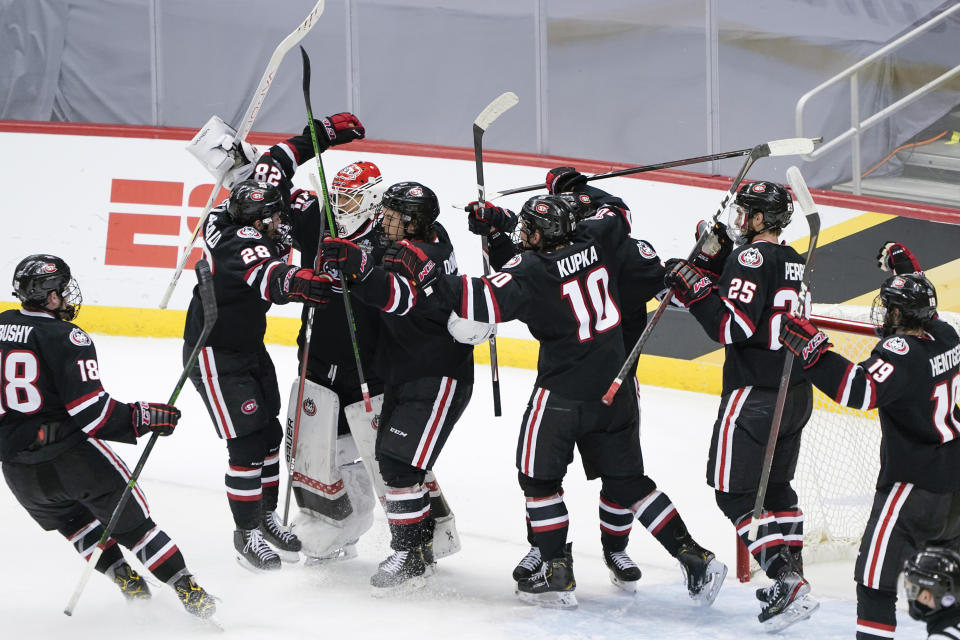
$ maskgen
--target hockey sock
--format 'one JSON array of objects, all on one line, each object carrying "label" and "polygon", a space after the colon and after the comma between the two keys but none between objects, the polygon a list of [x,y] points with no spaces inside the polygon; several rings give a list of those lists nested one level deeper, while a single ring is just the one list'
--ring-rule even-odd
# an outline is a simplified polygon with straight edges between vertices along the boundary
[{"label": "hockey sock", "polygon": [[[166,533],[150,520],[143,526],[138,528],[135,532],[122,535],[117,538],[134,553],[142,564],[162,582],[171,584],[177,579],[186,573],[185,561],[177,546]],[[138,537],[137,536],[145,527],[149,527],[147,531]]]},{"label": "hockey sock", "polygon": [[738,535],[768,577],[775,579],[784,567],[789,563],[788,548],[778,522],[770,511],[764,511],[761,515],[758,527],[756,540],[752,542],[748,538],[752,520],[752,514],[748,513],[735,523]]},{"label": "hockey sock", "polygon": [[771,509],[786,543],[795,561],[796,569],[802,572],[802,558],[804,515],[799,507],[797,495],[789,483],[770,484],[764,503]]},{"label": "hockey sock", "polygon": [[[104,531],[102,524],[95,519],[77,528],[75,521],[60,529],[61,534],[68,540],[85,560],[89,560]],[[116,564],[123,561],[123,557],[115,539],[110,537],[95,567],[98,572],[105,573]]]},{"label": "hockey sock", "polygon": [[408,487],[388,487],[385,497],[385,506],[391,537],[391,548],[397,551],[406,551],[418,548],[426,539],[426,521],[430,519],[430,505],[429,494],[423,483]]},{"label": "hockey sock", "polygon": [[872,589],[861,584],[857,584],[857,617],[856,636],[857,640],[887,640],[894,637],[896,626],[896,593]]},{"label": "hockey sock", "polygon": [[626,548],[634,517],[633,511],[610,500],[601,492],[599,499],[599,517],[601,533],[601,540],[603,549],[612,552],[622,551]]},{"label": "hockey sock", "polygon": [[687,529],[671,500],[666,494],[659,490],[655,490],[632,506],[633,511],[640,522],[672,556],[676,557],[687,535]]},{"label": "hockey sock", "polygon": [[550,560],[563,557],[563,549],[566,541],[569,524],[568,512],[563,499],[562,491],[545,497],[526,497],[526,508],[529,524],[533,532],[533,536],[544,560]]},{"label": "hockey sock", "polygon": [[238,529],[252,530],[259,525],[261,514],[261,501],[263,492],[261,485],[261,466],[245,466],[230,464],[225,477],[226,492],[234,521]]},{"label": "hockey sock", "polygon": [[280,473],[279,458],[279,446],[267,450],[267,454],[264,460],[261,475],[262,499],[262,508],[264,513],[273,511],[277,508],[279,493],[279,477]]}]

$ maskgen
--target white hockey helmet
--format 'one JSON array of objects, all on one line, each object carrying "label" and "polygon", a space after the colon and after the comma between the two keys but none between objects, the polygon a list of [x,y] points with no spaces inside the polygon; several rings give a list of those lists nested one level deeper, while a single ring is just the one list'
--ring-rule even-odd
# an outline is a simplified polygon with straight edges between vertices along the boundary
[{"label": "white hockey helmet", "polygon": [[376,219],[380,212],[382,196],[385,190],[379,168],[372,162],[358,161],[344,167],[334,177],[331,184],[331,196],[335,223],[340,237],[350,237],[365,222]]}]

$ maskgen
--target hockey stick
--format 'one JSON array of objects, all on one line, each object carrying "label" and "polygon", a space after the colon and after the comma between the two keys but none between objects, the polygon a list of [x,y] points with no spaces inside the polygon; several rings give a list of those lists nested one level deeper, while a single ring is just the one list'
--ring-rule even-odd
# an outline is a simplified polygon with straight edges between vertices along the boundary
[{"label": "hockey stick", "polygon": [[[235,137],[234,144],[243,141],[249,133],[270,88],[275,74],[286,53],[304,37],[313,27],[325,9],[325,0],[318,0],[312,10],[296,29],[283,39],[275,49],[269,61],[244,115]],[[176,269],[159,305],[162,310],[166,308],[188,259],[197,237],[205,222],[206,217],[213,206],[225,178],[225,173],[216,182],[204,207],[188,242],[182,249]]]},{"label": "hockey stick", "polygon": [[[309,175],[317,194],[321,197],[329,231],[332,237],[336,237],[336,227],[333,221],[329,198],[310,99],[310,80],[311,76],[310,61],[305,49],[301,46],[302,64],[302,88],[313,147],[315,153],[318,173]],[[289,472],[285,498],[282,526],[287,526],[292,488],[303,399],[311,340],[315,307],[311,304],[308,308],[300,366],[296,410],[290,450]],[[364,405],[367,412],[372,412],[369,389],[365,378],[359,353],[355,320],[348,288],[345,278],[341,277],[341,284],[347,323],[358,373]],[[323,237],[322,231],[318,237],[317,256],[314,267],[316,272],[320,272]]]},{"label": "hockey stick", "polygon": [[[63,612],[67,615],[72,615],[84,588],[97,564],[117,523],[130,497],[145,464],[160,434],[153,432],[135,467],[114,511],[84,569],[79,582]],[[195,266],[203,313],[203,322],[201,334],[182,370],[181,374],[168,402],[171,405],[175,404],[184,384],[217,320],[217,309],[210,267],[206,259],[200,259]]]},{"label": "hockey stick", "polygon": [[[748,155],[753,150],[750,148],[695,157],[649,165],[645,165],[586,176],[585,181],[589,181],[635,174],[697,164]],[[515,188],[497,192],[498,197],[541,189],[546,189],[544,183]],[[822,137],[812,139],[816,143],[822,142]]]},{"label": "hockey stick", "polygon": [[[773,458],[781,424],[795,354],[787,348],[768,439],[763,460],[760,480],[747,539],[752,542],[756,540]],[[791,166],[787,171],[787,178],[808,223],[810,236],[806,262],[800,288],[799,303],[795,313],[805,315],[806,301],[814,266],[814,257],[820,229],[820,218],[804,179],[796,166]]]},{"label": "hockey stick", "polygon": [[[508,91],[503,93],[486,106],[473,123],[473,135],[479,206],[483,206],[485,199],[485,184],[483,172],[482,139],[486,130],[498,117],[518,103],[518,98],[516,94]],[[497,355],[496,336],[491,334],[489,341],[494,410],[495,417],[501,416],[500,386]],[[489,259],[488,237],[482,236],[481,241],[484,273],[489,276],[492,272]]]},{"label": "hockey stick", "polygon": [[[736,192],[751,167],[758,159],[770,156],[804,155],[811,152],[817,139],[805,138],[792,138],[771,141],[756,146],[752,149],[721,202],[720,206],[711,221],[710,228],[715,224]],[[637,341],[602,399],[602,403],[609,406],[627,374],[630,372],[645,344],[673,296],[672,289],[668,289],[655,312]],[[698,254],[708,235],[704,233],[698,239],[687,260],[692,261]]]}]

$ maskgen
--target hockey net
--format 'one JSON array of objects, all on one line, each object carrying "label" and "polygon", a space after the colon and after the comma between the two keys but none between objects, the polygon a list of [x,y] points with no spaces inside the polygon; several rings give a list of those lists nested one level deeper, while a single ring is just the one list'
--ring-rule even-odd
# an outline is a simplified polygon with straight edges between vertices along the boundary
[{"label": "hockey net", "polygon": [[[793,485],[798,494],[800,507],[804,514],[804,564],[854,559],[870,513],[879,466],[880,430],[876,410],[862,411],[841,406],[815,388],[813,414],[804,429],[796,474]],[[865,360],[878,341],[871,323],[869,307],[814,304],[812,321],[829,335],[835,351],[855,363]],[[742,583],[761,570],[738,537],[737,542],[737,574]],[[941,313],[940,317],[949,322],[960,332],[960,314]]]}]

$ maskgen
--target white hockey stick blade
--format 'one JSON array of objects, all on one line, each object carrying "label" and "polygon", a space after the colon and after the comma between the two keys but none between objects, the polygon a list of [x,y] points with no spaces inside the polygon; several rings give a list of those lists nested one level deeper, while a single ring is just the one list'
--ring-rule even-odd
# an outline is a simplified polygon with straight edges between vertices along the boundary
[{"label": "white hockey stick blade", "polygon": [[798,201],[805,215],[816,211],[816,207],[803,177],[797,166],[790,166],[786,173],[788,181],[792,189],[794,195]]},{"label": "white hockey stick blade", "polygon": [[787,139],[774,140],[767,143],[770,151],[769,156],[806,155],[813,151],[816,139],[812,138],[789,138]]},{"label": "white hockey stick blade", "polygon": [[475,120],[474,125],[480,129],[485,131],[488,126],[507,110],[518,104],[519,100],[518,96],[514,92],[506,91],[488,104]]}]

